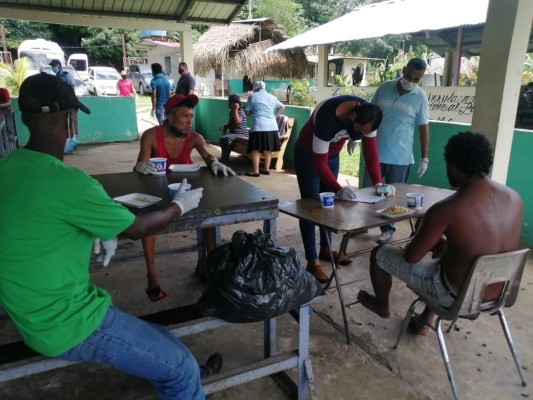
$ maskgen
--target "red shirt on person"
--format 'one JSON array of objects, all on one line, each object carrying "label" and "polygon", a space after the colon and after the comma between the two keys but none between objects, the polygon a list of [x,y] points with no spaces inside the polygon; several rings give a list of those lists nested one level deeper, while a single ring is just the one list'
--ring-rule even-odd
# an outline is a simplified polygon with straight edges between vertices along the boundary
[{"label": "red shirt on person", "polygon": [[11,98],[9,92],[6,88],[0,88],[0,107],[9,107],[10,100]]},{"label": "red shirt on person", "polygon": [[135,91],[133,84],[133,82],[129,79],[119,79],[117,83],[118,92],[118,96],[131,96]]}]

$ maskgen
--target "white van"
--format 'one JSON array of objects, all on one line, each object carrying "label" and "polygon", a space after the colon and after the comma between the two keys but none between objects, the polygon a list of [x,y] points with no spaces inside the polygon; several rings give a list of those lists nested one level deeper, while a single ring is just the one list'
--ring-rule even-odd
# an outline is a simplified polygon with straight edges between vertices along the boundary
[{"label": "white van", "polygon": [[18,49],[18,58],[27,57],[30,63],[30,65],[27,76],[29,76],[40,72],[42,66],[48,66],[53,59],[59,59],[63,66],[65,62],[64,53],[60,46],[57,43],[43,39],[32,39],[30,40],[26,40],[21,43]]},{"label": "white van", "polygon": [[68,59],[67,64],[72,65],[77,72],[81,79],[85,81],[89,78],[88,68],[89,70],[88,61],[88,56],[85,54],[79,53],[75,53],[70,55]]}]

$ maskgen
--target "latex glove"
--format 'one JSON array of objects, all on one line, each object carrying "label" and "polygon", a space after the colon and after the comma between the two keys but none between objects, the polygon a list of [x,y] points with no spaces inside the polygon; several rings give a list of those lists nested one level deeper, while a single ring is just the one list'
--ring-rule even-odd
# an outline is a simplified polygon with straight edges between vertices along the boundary
[{"label": "latex glove", "polygon": [[418,178],[421,178],[425,173],[428,167],[429,160],[427,159],[429,158],[424,158],[420,160],[420,161],[417,173],[418,173]]},{"label": "latex glove", "polygon": [[353,201],[357,199],[357,197],[356,193],[354,189],[348,186],[346,186],[337,192],[337,199],[342,200]]},{"label": "latex glove", "polygon": [[[93,243],[94,245],[94,253],[101,256],[98,257],[98,261],[103,261],[103,267],[107,267],[111,259],[115,254],[117,247],[118,242],[118,238],[115,237],[109,240],[103,242],[100,238],[95,238]],[[104,247],[105,254],[100,255],[101,247]]]},{"label": "latex glove", "polygon": [[153,117],[155,116],[155,110],[151,110],[150,114],[152,118]]},{"label": "latex glove", "polygon": [[375,184],[376,194],[389,197],[390,196],[394,196],[396,191],[396,187],[392,185],[386,185],[382,183]]},{"label": "latex glove", "polygon": [[228,176],[228,174],[234,176],[235,172],[230,168],[221,163],[217,160],[215,160],[210,165],[212,170],[215,175],[217,175],[220,170],[222,172],[224,176]]},{"label": "latex glove", "polygon": [[136,165],[135,170],[140,173],[145,174],[153,174],[157,173],[157,170],[153,162],[149,160],[145,161],[139,162]]},{"label": "latex glove", "polygon": [[349,140],[346,147],[347,147],[347,151],[350,156],[353,154],[356,147],[356,142],[354,140],[350,139]]},{"label": "latex glove", "polygon": [[191,210],[198,207],[200,200],[203,195],[203,188],[197,188],[193,190],[189,191],[185,191],[185,187],[187,183],[186,177],[182,182],[177,192],[171,201],[175,203],[181,208],[181,215],[182,215]]}]

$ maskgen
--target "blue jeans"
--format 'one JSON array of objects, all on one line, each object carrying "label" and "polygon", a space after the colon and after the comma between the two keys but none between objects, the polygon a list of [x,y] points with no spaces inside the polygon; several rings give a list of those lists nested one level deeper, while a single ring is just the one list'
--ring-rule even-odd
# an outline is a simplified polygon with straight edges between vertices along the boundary
[{"label": "blue jeans", "polygon": [[[410,173],[410,169],[411,165],[402,165],[388,164],[380,163],[380,169],[382,178],[384,182],[388,184],[401,183],[407,183],[409,179]],[[366,167],[365,168],[363,183],[363,187],[369,187],[373,186],[372,181]],[[394,233],[396,230],[394,224],[389,224],[380,227],[381,232],[390,232]]]},{"label": "blue jeans", "polygon": [[164,106],[163,105],[159,106],[156,106],[155,109],[155,115],[159,123],[160,123],[161,125],[165,118],[165,113]]},{"label": "blue jeans", "polygon": [[200,369],[195,359],[183,343],[162,326],[144,321],[123,312],[114,307],[110,306],[100,326],[88,337],[78,345],[57,357],[64,360],[93,362],[107,364],[126,373],[149,380],[154,386],[160,400],[193,399],[206,399],[200,381]]},{"label": "blue jeans", "polygon": [[[312,160],[312,154],[302,149],[296,145],[294,149],[294,156],[295,170],[299,187],[301,198],[305,198],[318,197],[319,193],[329,190],[319,179],[313,169]],[[304,246],[306,260],[310,261],[318,258],[316,247],[316,227],[314,224],[300,220],[299,224]],[[339,169],[339,154],[331,156],[328,160],[328,166],[335,177],[338,177]],[[327,242],[326,233],[331,243],[331,232],[320,227],[320,246],[327,246]]]}]

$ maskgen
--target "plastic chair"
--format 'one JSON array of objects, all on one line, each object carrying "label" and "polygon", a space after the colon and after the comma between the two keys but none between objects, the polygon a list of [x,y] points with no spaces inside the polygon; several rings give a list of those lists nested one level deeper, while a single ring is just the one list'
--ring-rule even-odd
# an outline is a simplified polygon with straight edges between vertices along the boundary
[{"label": "plastic chair", "polygon": [[[452,321],[446,333],[451,330],[458,318],[476,320],[481,313],[498,314],[500,321],[523,386],[527,385],[524,378],[521,367],[503,311],[503,307],[511,307],[515,302],[519,288],[521,278],[529,250],[527,249],[492,255],[488,255],[477,257],[458,295],[456,300],[450,308],[444,308],[426,298],[415,290],[410,288],[419,296],[410,306],[404,319],[398,339],[393,349],[396,349],[411,320],[414,315],[420,316],[415,310],[417,306],[423,303],[436,314],[437,319],[434,325],[428,325],[437,335],[441,353],[444,362],[455,400],[459,398],[457,389],[441,328],[441,320]],[[485,287],[493,283],[505,282],[501,292],[498,298],[489,302],[484,302],[483,298]]]}]

